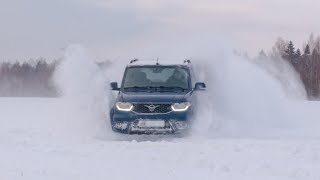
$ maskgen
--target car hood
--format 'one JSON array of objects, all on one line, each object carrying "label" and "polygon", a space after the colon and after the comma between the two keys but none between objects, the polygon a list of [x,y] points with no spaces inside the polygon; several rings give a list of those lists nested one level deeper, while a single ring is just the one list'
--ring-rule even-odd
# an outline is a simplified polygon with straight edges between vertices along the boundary
[{"label": "car hood", "polygon": [[180,93],[167,93],[147,92],[120,92],[119,97],[120,98],[122,102],[149,102],[153,103],[162,102],[167,102],[171,103],[182,102],[188,101],[189,96],[190,98],[190,93],[178,94]]}]

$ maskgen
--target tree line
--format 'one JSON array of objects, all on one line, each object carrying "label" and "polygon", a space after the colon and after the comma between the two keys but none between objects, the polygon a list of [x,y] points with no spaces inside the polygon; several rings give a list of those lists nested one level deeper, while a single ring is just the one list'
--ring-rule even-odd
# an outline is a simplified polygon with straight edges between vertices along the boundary
[{"label": "tree line", "polygon": [[292,40],[285,40],[279,37],[272,49],[272,52],[268,55],[262,50],[259,55],[262,56],[270,56],[271,58],[275,58],[279,57],[287,62],[292,65],[295,70],[299,75],[307,93],[308,97],[311,99],[318,99],[320,96],[320,37],[316,37],[312,34],[311,34],[308,41],[302,45],[302,48],[297,48]]},{"label": "tree line", "polygon": [[26,97],[52,97],[57,96],[56,89],[52,81],[52,76],[57,65],[57,61],[53,61],[49,63],[43,58],[38,58],[40,59],[25,61],[27,62],[20,62],[4,61],[0,63],[0,96],[9,97],[15,97],[19,96]]},{"label": "tree line", "polygon": [[[52,76],[60,61],[61,60],[54,60],[49,62],[43,58],[37,58],[39,59],[20,62],[4,61],[0,62],[0,96],[33,96],[54,97],[58,95],[57,90],[53,83]],[[260,57],[269,57],[273,59],[280,59],[285,61],[292,65],[296,72],[298,73],[305,88],[308,96],[311,99],[320,98],[320,37],[316,37],[312,34],[311,34],[308,41],[302,45],[302,48],[297,48],[292,40],[285,40],[281,38],[278,39],[272,49],[272,52],[267,55],[263,50],[259,54]],[[96,64],[102,68],[110,65],[110,61],[103,61]]]},{"label": "tree line", "polygon": [[[36,59],[31,59],[27,61],[20,62],[18,61],[14,62],[10,61],[4,61],[0,62],[0,97],[57,97],[59,94],[57,88],[54,83],[53,76],[55,70],[59,65],[62,59],[48,61],[44,58],[40,58]],[[102,69],[110,65],[110,61],[101,61],[96,64]]]}]

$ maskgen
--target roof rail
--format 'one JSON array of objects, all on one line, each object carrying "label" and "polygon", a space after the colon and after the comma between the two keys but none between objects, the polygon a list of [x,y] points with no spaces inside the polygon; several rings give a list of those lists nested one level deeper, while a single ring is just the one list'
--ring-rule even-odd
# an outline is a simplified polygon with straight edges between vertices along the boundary
[{"label": "roof rail", "polygon": [[191,60],[190,59],[186,59],[182,62],[185,63],[186,63],[190,64],[191,62]]},{"label": "roof rail", "polygon": [[136,58],[131,60],[130,59],[130,64],[131,64],[138,61],[138,59]]}]

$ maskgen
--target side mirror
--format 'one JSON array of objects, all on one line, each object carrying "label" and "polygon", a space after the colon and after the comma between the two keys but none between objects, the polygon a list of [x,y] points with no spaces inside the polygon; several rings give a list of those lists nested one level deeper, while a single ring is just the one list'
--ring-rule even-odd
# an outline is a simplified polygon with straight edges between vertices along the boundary
[{"label": "side mirror", "polygon": [[118,83],[116,82],[112,82],[110,83],[111,89],[112,90],[120,90],[119,86],[118,88]]},{"label": "side mirror", "polygon": [[198,82],[196,83],[195,84],[194,89],[195,91],[200,90],[205,90],[206,88],[206,84],[202,82]]}]

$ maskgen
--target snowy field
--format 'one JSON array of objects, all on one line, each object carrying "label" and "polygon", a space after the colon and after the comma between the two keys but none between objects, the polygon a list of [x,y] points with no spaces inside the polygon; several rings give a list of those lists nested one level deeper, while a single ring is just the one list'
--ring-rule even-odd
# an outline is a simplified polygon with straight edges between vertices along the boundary
[{"label": "snowy field", "polygon": [[[64,60],[56,71],[53,79],[61,93],[61,98],[0,98],[0,180],[51,180],[85,180],[150,179],[179,179],[202,180],[209,179],[234,180],[247,179],[257,180],[294,179],[305,180],[320,179],[320,130],[319,111],[320,103],[315,101],[306,101],[304,89],[294,72],[286,64],[272,60],[253,62],[235,56],[225,55],[216,58],[202,59],[194,63],[199,80],[207,83],[208,87],[206,91],[199,94],[198,109],[191,135],[184,138],[177,138],[169,136],[129,136],[116,134],[111,131],[107,114],[114,95],[109,91],[109,81],[120,81],[125,65],[120,60],[103,70],[99,69],[90,56],[80,47],[71,47],[66,50]],[[218,60],[212,63],[212,59]]]},{"label": "snowy field", "polygon": [[[87,180],[96,179],[183,179],[264,179],[268,180],[273,179],[320,179],[320,140],[316,137],[303,137],[302,133],[300,137],[272,138],[231,138],[217,137],[213,138],[195,137],[189,137],[185,139],[173,138],[166,138],[155,140],[142,137],[139,141],[120,138],[115,135],[102,135],[97,132],[97,128],[89,125],[80,118],[77,125],[77,119],[68,119],[74,117],[81,117],[66,110],[71,107],[62,99],[40,98],[0,98],[1,125],[0,130],[0,145],[1,149],[0,158],[0,180],[6,180],[25,179],[29,180],[58,179],[83,179]],[[311,103],[313,107],[320,107],[319,103]]]}]

